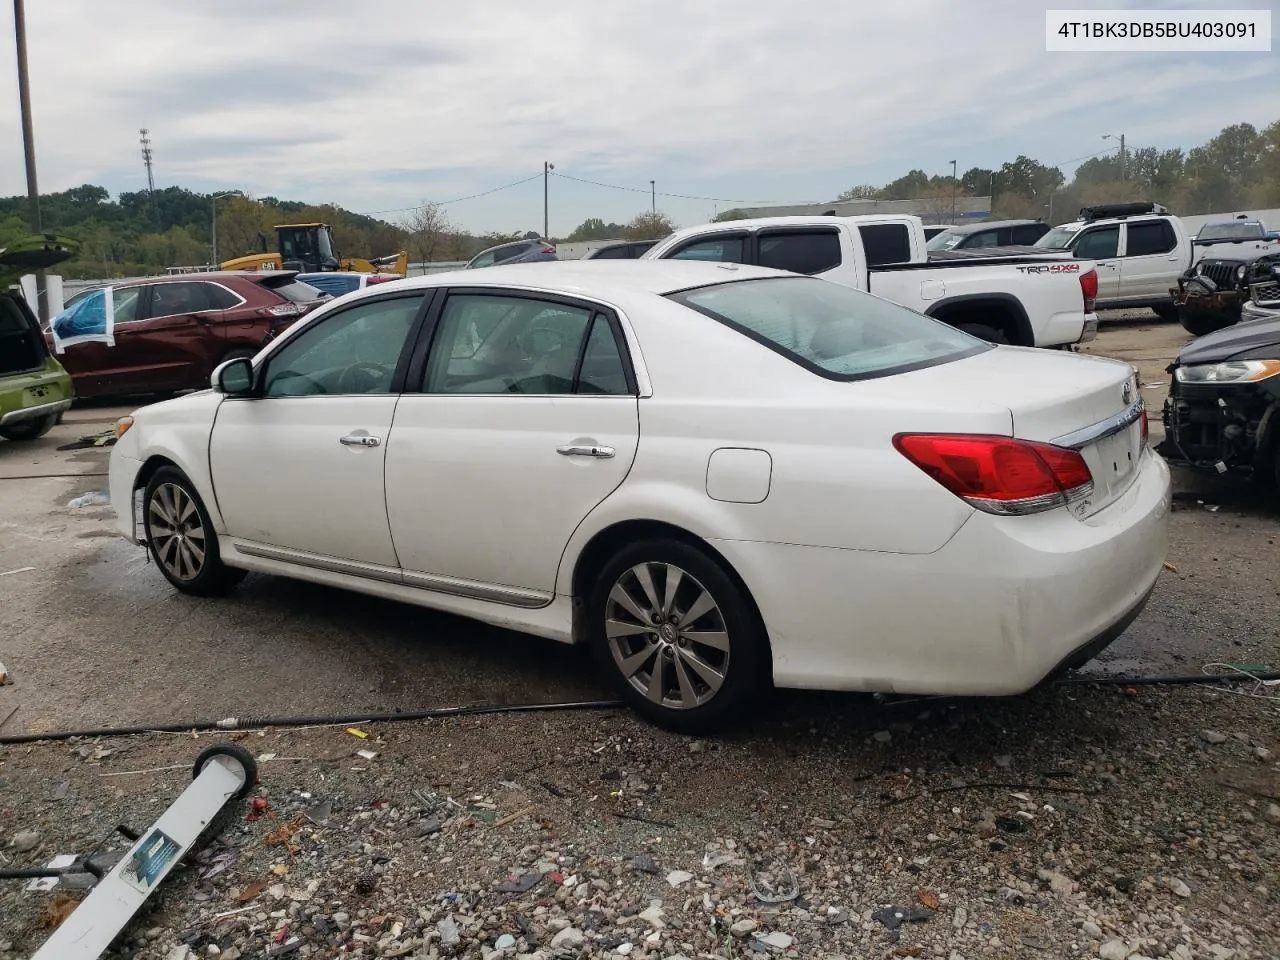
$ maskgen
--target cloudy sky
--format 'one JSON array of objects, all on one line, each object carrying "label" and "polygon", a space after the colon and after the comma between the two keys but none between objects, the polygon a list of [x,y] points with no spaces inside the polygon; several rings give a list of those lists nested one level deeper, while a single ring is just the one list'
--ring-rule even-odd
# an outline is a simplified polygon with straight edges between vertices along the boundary
[{"label": "cloudy sky", "polygon": [[[998,164],[1022,152],[1070,171],[1079,159],[1110,147],[1101,134],[1125,132],[1130,146],[1196,146],[1230,123],[1280,120],[1280,54],[1045,53],[1046,7],[1165,8],[1226,6],[1209,2],[1039,4],[1025,0],[856,0],[474,0],[470,2],[294,0],[110,0],[26,0],[40,186],[47,192],[95,182],[116,193],[146,186],[137,129],[151,129],[157,184],[327,202],[395,219],[422,200],[451,201],[531,176],[531,182],[447,206],[451,219],[473,230],[542,228],[542,161],[565,175],[633,189],[612,189],[559,178],[551,179],[550,232],[563,235],[588,215],[623,221],[649,208],[649,180],[656,180],[659,208],[688,225],[742,201],[823,201],[854,183],[884,183],[915,166],[936,174]],[[25,192],[9,3],[0,12],[0,196]],[[1278,0],[1232,0],[1230,7],[1274,10]]]}]

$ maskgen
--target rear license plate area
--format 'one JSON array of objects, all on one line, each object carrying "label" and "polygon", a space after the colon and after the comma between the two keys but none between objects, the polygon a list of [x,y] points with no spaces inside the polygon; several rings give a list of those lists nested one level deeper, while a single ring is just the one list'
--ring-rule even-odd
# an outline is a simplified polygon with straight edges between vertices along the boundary
[{"label": "rear license plate area", "polygon": [[48,402],[52,399],[52,389],[47,386],[37,386],[24,389],[23,397],[23,406],[26,407],[39,405]]}]

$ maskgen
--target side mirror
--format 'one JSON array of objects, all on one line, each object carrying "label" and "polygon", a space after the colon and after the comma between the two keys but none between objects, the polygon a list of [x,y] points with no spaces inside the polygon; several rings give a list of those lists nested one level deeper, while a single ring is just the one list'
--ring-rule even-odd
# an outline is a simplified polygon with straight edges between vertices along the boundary
[{"label": "side mirror", "polygon": [[250,397],[254,395],[254,372],[251,360],[247,358],[235,358],[222,363],[214,370],[211,379],[211,386],[216,391],[232,397]]}]

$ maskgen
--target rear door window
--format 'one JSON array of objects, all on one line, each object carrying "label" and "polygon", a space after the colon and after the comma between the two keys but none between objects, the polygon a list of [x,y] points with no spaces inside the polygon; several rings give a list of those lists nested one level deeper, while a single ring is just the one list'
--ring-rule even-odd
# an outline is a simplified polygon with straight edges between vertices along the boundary
[{"label": "rear door window", "polygon": [[1131,223],[1127,225],[1126,256],[1156,255],[1171,252],[1176,245],[1176,237],[1171,226],[1164,220],[1136,223]]},{"label": "rear door window", "polygon": [[1025,224],[1014,227],[1012,233],[1012,242],[1016,245],[1033,245],[1047,232],[1044,224]]},{"label": "rear door window", "polygon": [[761,232],[758,242],[759,246],[758,265],[808,275],[820,274],[839,266],[842,261],[839,236],[836,230],[825,229],[821,230],[802,230],[783,232]]},{"label": "rear door window", "polygon": [[910,236],[906,224],[867,224],[858,227],[862,240],[868,265],[872,267],[887,264],[910,262],[911,256]]},{"label": "rear door window", "polygon": [[152,319],[193,314],[213,309],[221,309],[214,305],[209,293],[210,285],[203,282],[181,281],[183,282],[159,283],[151,285],[151,302],[149,315]]},{"label": "rear door window", "polygon": [[231,309],[243,303],[244,299],[229,289],[219,284],[205,283],[206,292],[213,309]]}]

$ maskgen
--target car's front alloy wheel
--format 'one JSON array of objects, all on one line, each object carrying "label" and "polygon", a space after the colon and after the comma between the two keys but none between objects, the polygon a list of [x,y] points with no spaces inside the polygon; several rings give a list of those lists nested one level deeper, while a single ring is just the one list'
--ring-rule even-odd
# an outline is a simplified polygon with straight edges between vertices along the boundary
[{"label": "car's front alloy wheel", "polygon": [[244,577],[244,572],[224,566],[220,558],[216,536],[207,512],[188,478],[175,467],[163,467],[151,477],[144,494],[143,510],[148,550],[164,575],[178,590],[199,595],[214,595],[224,592]]},{"label": "car's front alloy wheel", "polygon": [[597,655],[613,675],[623,696],[641,713],[660,724],[687,732],[717,727],[738,713],[762,687],[768,648],[754,608],[716,562],[686,543],[660,541],[637,544],[621,552],[603,571],[591,604]]}]

